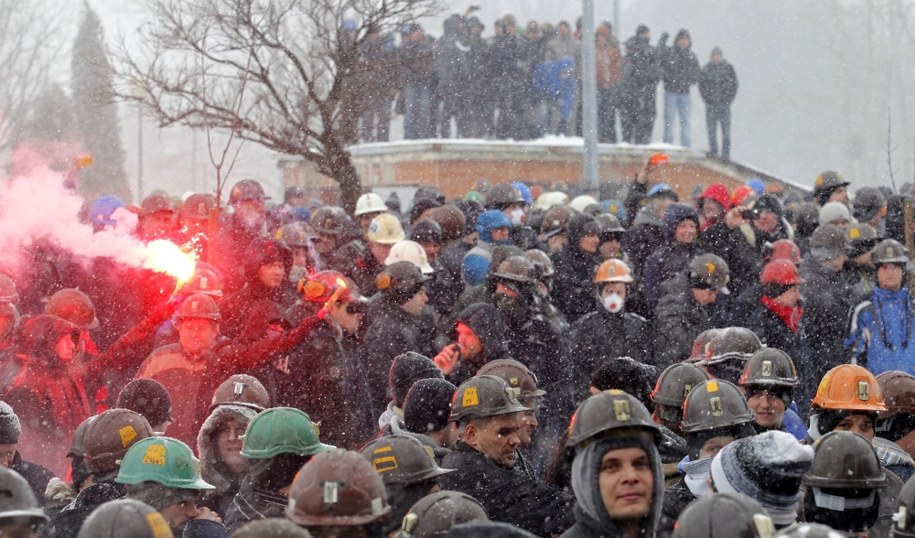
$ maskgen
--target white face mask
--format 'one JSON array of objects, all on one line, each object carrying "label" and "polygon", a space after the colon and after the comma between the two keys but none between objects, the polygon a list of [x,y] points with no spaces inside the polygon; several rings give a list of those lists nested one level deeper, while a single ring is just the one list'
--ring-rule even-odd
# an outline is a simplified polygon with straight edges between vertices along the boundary
[{"label": "white face mask", "polygon": [[518,208],[511,211],[511,221],[513,225],[518,226],[522,225],[524,220],[524,209]]},{"label": "white face mask", "polygon": [[624,301],[623,297],[616,293],[611,293],[602,299],[603,306],[611,313],[618,313],[623,309],[624,305]]}]

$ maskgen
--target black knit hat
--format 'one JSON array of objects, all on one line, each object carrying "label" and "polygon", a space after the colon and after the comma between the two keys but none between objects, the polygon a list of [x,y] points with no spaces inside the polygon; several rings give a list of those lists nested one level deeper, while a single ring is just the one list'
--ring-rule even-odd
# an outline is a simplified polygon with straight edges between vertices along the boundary
[{"label": "black knit hat", "polygon": [[18,417],[12,407],[5,402],[0,401],[0,444],[13,444],[18,443],[21,431],[21,425]]},{"label": "black knit hat", "polygon": [[423,434],[442,429],[447,425],[451,410],[451,403],[456,387],[447,380],[431,378],[418,380],[409,391],[404,401],[403,407],[405,428],[410,432]]},{"label": "black knit hat", "polygon": [[390,370],[389,381],[392,396],[395,406],[402,407],[407,394],[414,383],[422,379],[444,379],[443,373],[432,360],[425,356],[415,352],[407,352],[395,357]]},{"label": "black knit hat", "polygon": [[172,418],[172,402],[168,390],[157,381],[149,379],[136,379],[127,384],[118,395],[117,407],[134,411],[144,416],[151,426],[159,425]]}]

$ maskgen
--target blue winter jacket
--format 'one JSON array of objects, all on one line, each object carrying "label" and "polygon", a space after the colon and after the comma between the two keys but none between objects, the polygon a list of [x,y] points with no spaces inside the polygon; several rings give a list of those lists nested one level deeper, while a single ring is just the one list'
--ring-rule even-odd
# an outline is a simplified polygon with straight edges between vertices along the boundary
[{"label": "blue winter jacket", "polygon": [[[576,79],[574,74],[575,64],[571,58],[562,58],[557,60],[546,61],[539,65],[535,71],[533,83],[536,95],[547,101],[560,101],[560,117],[567,121],[571,115]],[[566,77],[562,76],[565,71]]]},{"label": "blue winter jacket", "polygon": [[862,302],[853,310],[850,325],[849,335],[845,343],[851,350],[858,362],[876,375],[886,371],[897,370],[915,375],[915,325],[915,307],[906,288],[893,292],[875,286],[870,300]]}]

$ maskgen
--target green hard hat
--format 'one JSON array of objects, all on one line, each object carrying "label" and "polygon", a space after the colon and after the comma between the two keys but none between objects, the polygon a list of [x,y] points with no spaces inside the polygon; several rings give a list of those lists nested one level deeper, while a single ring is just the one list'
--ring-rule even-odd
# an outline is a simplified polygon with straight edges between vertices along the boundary
[{"label": "green hard hat", "polygon": [[331,450],[335,447],[320,442],[318,429],[307,414],[298,409],[287,407],[275,407],[264,410],[252,419],[247,428],[241,453],[244,458],[253,459],[265,459],[272,458],[280,454],[295,454],[301,456],[310,456]]},{"label": "green hard hat", "polygon": [[165,437],[149,437],[139,441],[130,447],[124,456],[118,475],[114,482],[122,484],[138,484],[144,482],[155,482],[170,488],[204,490],[216,488],[202,479],[200,463],[186,444],[176,439]]}]

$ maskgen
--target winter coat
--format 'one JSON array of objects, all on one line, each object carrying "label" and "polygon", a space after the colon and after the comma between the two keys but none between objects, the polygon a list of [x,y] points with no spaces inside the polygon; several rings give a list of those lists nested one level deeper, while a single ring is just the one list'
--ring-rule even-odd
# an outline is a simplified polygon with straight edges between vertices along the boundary
[{"label": "winter coat", "polygon": [[[763,303],[761,293],[750,311],[746,313],[742,326],[752,330],[767,347],[775,348],[783,351],[790,356],[798,369],[801,383],[817,385],[820,377],[812,378],[805,343],[800,329],[796,332],[792,331],[776,313]],[[803,324],[806,313],[806,309],[801,318],[801,324]]]},{"label": "winter coat", "polygon": [[598,89],[603,90],[609,90],[615,88],[620,82],[622,71],[622,57],[620,53],[619,46],[615,39],[611,38],[611,42],[604,46],[596,45],[595,50],[595,64]]},{"label": "winter coat", "polygon": [[12,407],[20,418],[22,429],[18,450],[27,455],[36,463],[48,468],[61,477],[67,472],[66,452],[71,443],[72,437],[80,423],[93,414],[92,402],[87,395],[83,380],[82,365],[78,357],[66,363],[59,360],[54,347],[62,337],[74,337],[79,334],[76,326],[56,316],[40,315],[26,319],[20,327],[17,353],[25,358],[24,366],[15,376],[2,399]]},{"label": "winter coat", "polygon": [[568,120],[571,114],[575,89],[574,62],[571,58],[562,58],[555,60],[549,60],[541,63],[536,69],[533,76],[533,86],[536,97],[547,102],[558,102],[561,120]]},{"label": "winter coat", "polygon": [[364,336],[362,363],[363,373],[367,377],[373,410],[372,416],[376,416],[382,412],[390,399],[388,395],[389,371],[395,357],[408,351],[413,351],[433,358],[432,335],[425,331],[419,316],[413,316],[383,296],[378,303],[377,312],[372,318]]},{"label": "winter coat", "polygon": [[125,498],[126,494],[125,486],[111,482],[101,482],[92,485],[79,492],[76,498],[51,521],[49,535],[53,538],[76,538],[82,526],[89,514],[102,504],[111,501]]},{"label": "winter coat", "polygon": [[642,273],[645,262],[651,254],[665,243],[663,221],[648,205],[639,209],[631,227],[623,234],[622,249],[630,258],[632,270],[638,278]]},{"label": "winter coat", "polygon": [[642,299],[647,309],[654,309],[664,292],[660,285],[687,268],[691,260],[705,251],[695,242],[687,244],[682,244],[671,242],[670,244],[660,247],[646,260],[641,279]]},{"label": "winter coat", "polygon": [[429,263],[433,269],[433,273],[429,277],[425,284],[425,288],[429,299],[429,303],[440,316],[447,316],[451,314],[455,303],[464,291],[464,283],[459,272],[453,272],[444,266],[438,258]]},{"label": "winter coat", "polygon": [[660,61],[665,91],[681,94],[689,93],[690,86],[699,82],[700,67],[696,57],[689,47],[681,48],[675,43],[682,37],[690,37],[684,30],[677,33],[672,47],[659,46]]},{"label": "winter coat", "polygon": [[220,324],[220,334],[228,338],[236,338],[244,328],[249,318],[252,314],[252,309],[258,301],[268,300],[274,302],[282,311],[290,308],[295,302],[297,298],[292,283],[285,279],[279,288],[267,288],[256,276],[249,278],[244,287],[237,292],[227,296],[218,303],[221,317]]},{"label": "winter coat", "polygon": [[48,469],[40,465],[23,460],[20,453],[17,451],[14,456],[10,468],[15,471],[26,480],[35,495],[39,505],[43,506],[46,500],[45,496],[45,492],[50,481],[54,477],[54,473]]},{"label": "winter coat", "polygon": [[216,438],[223,425],[230,420],[234,420],[244,429],[258,412],[253,408],[237,405],[222,405],[215,408],[201,426],[197,439],[197,447],[201,468],[201,477],[216,488],[202,492],[202,498],[197,504],[210,508],[222,517],[226,515],[227,511],[240,487],[241,482],[245,474],[235,475],[220,459]]},{"label": "winter coat", "polygon": [[503,34],[498,36],[493,40],[490,51],[496,91],[500,94],[504,92],[524,92],[528,84],[531,67],[527,62],[526,45],[525,41],[520,36]]},{"label": "winter coat", "polygon": [[750,222],[732,229],[728,227],[723,221],[715,224],[708,228],[700,234],[699,242],[707,252],[718,255],[727,263],[730,273],[730,280],[727,286],[731,292],[738,295],[751,286],[757,283],[763,266],[762,250],[766,243],[773,243],[780,239],[793,239],[794,235],[790,225],[783,219],[782,224],[773,234],[765,234],[755,229]]},{"label": "winter coat", "polygon": [[[235,341],[218,340],[214,347],[196,356],[189,356],[183,350],[180,343],[159,347],[142,363],[136,377],[156,380],[165,386],[173,396],[172,405],[173,423],[168,431],[169,436],[177,438],[190,446],[195,446],[199,429],[209,414],[209,408],[213,393],[220,383],[235,373],[248,372],[270,362],[287,353],[312,330],[317,318],[307,318],[291,329],[274,338],[266,337],[266,320],[273,317],[272,302],[264,301],[252,309],[252,317],[242,335]],[[253,335],[258,331],[263,332],[257,340]]]},{"label": "winter coat", "polygon": [[641,363],[653,364],[650,324],[640,316],[626,312],[612,313],[602,307],[578,320],[566,335],[567,356],[571,363],[574,392],[578,402],[587,397],[592,373],[606,361],[618,357],[628,356]]},{"label": "winter coat", "polygon": [[851,290],[841,271],[836,271],[811,258],[804,258],[799,269],[801,278],[805,281],[801,286],[801,293],[804,298],[804,314],[801,322],[804,339],[808,349],[812,378],[816,384],[828,370],[840,364],[848,362],[850,355],[843,343],[848,335],[848,323],[851,310],[850,297]]},{"label": "winter coat", "polygon": [[461,36],[456,22],[449,19],[444,22],[444,31],[442,35],[435,43],[433,47],[433,63],[438,79],[438,89],[451,95],[466,92],[466,83],[473,75],[470,53],[471,49],[466,39]]},{"label": "winter coat", "polygon": [[661,73],[658,58],[658,49],[650,45],[648,39],[641,37],[634,37],[627,40],[627,47],[629,51],[626,58],[628,69],[624,66],[624,72],[622,79],[626,91],[636,96],[650,95],[652,104]]},{"label": "winter coat", "polygon": [[351,279],[358,287],[362,296],[369,297],[378,292],[374,282],[376,277],[385,268],[376,259],[365,242],[361,240],[355,240],[347,243],[336,250],[330,262],[330,268],[339,272]]},{"label": "winter coat", "polygon": [[433,41],[427,37],[422,42],[407,41],[397,48],[397,55],[400,62],[405,86],[409,86],[433,89],[438,81],[434,63]]},{"label": "winter coat", "polygon": [[311,334],[289,354],[288,374],[277,371],[274,376],[278,380],[275,405],[295,407],[307,413],[313,421],[321,423],[321,438],[325,443],[352,450],[357,448],[374,433],[374,416],[368,384],[357,358],[344,350],[342,330],[331,320],[325,319],[317,324]]},{"label": "winter coat", "polygon": [[462,277],[463,281],[467,287],[477,286],[483,283],[487,275],[492,257],[492,252],[495,245],[480,238],[475,246],[464,255],[462,266]]},{"label": "winter coat", "polygon": [[469,327],[480,340],[482,349],[478,357],[471,358],[462,357],[456,368],[446,378],[457,386],[476,374],[479,369],[487,363],[496,360],[511,358],[507,341],[509,336],[507,328],[498,310],[490,302],[479,302],[471,305],[461,311],[455,320],[455,324],[461,323]]},{"label": "winter coat", "polygon": [[244,479],[228,510],[224,519],[226,529],[230,535],[249,522],[270,518],[284,518],[286,509],[289,502],[287,496],[278,493],[261,490],[254,487],[251,483],[250,474]]},{"label": "winter coat", "polygon": [[543,485],[514,470],[502,467],[483,454],[460,441],[455,449],[442,460],[443,467],[457,470],[437,478],[442,489],[460,491],[477,499],[484,507],[491,520],[507,522],[540,536],[547,536],[560,533],[573,524],[571,509],[575,501],[573,496]]},{"label": "winter coat", "polygon": [[686,275],[682,273],[662,285],[666,293],[655,308],[654,331],[654,353],[657,366],[662,369],[670,365],[688,359],[695,338],[703,331],[716,327],[716,308],[714,304],[703,307],[695,300]]},{"label": "winter coat", "polygon": [[553,288],[550,294],[554,305],[561,311],[569,323],[573,323],[584,315],[597,309],[598,305],[592,282],[599,263],[599,255],[581,250],[579,243],[584,236],[586,226],[594,219],[584,215],[574,215],[570,221],[568,234],[569,238],[568,245],[551,257],[555,267]]},{"label": "winter coat", "polygon": [[656,536],[659,538],[671,538],[675,523],[683,510],[688,504],[696,499],[695,495],[691,492],[682,479],[665,490],[661,517]]},{"label": "winter coat", "polygon": [[732,65],[725,60],[718,63],[710,62],[703,67],[699,78],[699,88],[703,101],[708,105],[730,105],[735,98],[738,87],[738,81],[736,73]]},{"label": "winter coat", "polygon": [[223,285],[222,290],[225,295],[229,295],[241,289],[246,281],[244,267],[245,254],[251,242],[260,237],[264,236],[263,230],[251,231],[239,223],[233,217],[220,224],[220,228],[215,242],[210,245],[213,250],[213,263],[220,271],[223,277]]},{"label": "winter coat", "polygon": [[911,374],[915,373],[915,363],[911,360],[915,349],[915,308],[907,288],[893,292],[876,286],[869,300],[858,304],[853,310],[850,325],[850,331],[845,343],[851,350],[860,365],[865,366],[876,375],[886,371],[897,370]]}]

